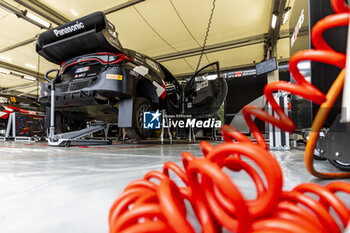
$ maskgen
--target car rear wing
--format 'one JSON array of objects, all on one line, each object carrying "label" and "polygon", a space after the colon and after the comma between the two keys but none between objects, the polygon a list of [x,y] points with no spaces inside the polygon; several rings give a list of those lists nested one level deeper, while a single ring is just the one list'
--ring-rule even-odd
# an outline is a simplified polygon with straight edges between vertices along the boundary
[{"label": "car rear wing", "polygon": [[86,54],[100,52],[114,52],[123,53],[123,49],[119,41],[114,25],[110,23],[102,12],[96,12],[78,19],[47,31],[41,34],[38,38],[36,44],[36,51],[47,60],[56,64],[60,64],[65,61],[74,57]]}]

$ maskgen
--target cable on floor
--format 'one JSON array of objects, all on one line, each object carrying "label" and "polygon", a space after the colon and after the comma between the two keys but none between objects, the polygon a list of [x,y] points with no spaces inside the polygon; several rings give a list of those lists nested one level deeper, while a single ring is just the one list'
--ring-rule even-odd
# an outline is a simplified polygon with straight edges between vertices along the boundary
[{"label": "cable on floor", "polygon": [[[350,195],[350,184],[345,182],[334,182],[323,187],[317,184],[309,183],[299,185],[290,191],[282,191],[283,181],[281,168],[271,153],[260,146],[251,143],[249,138],[229,126],[224,126],[222,130],[224,135],[225,143],[213,147],[207,142],[200,143],[204,157],[195,157],[186,151],[182,155],[183,170],[174,162],[165,162],[162,172],[156,171],[151,171],[146,174],[143,179],[131,182],[117,198],[111,208],[109,216],[110,233],[121,232],[196,232],[191,222],[187,217],[189,211],[185,205],[185,201],[189,201],[193,211],[201,226],[204,233],[221,232],[223,228],[233,232],[336,232],[342,232],[350,220],[350,211],[342,200],[334,194],[338,192],[343,192]],[[245,171],[251,178],[255,184],[257,195],[256,199],[246,200],[239,188],[223,168],[227,169],[233,172]],[[174,182],[173,173],[183,182],[182,187]],[[254,162],[256,167],[247,162],[246,158]],[[233,140],[240,140],[239,144]]]},{"label": "cable on floor", "polygon": [[[109,233],[122,232],[134,233],[151,232],[195,232],[193,225],[188,217],[190,210],[185,206],[188,201],[204,233],[221,232],[224,228],[232,232],[286,232],[295,233],[323,232],[338,233],[343,231],[348,225],[350,218],[350,212],[347,206],[335,193],[342,192],[350,196],[350,184],[342,181],[333,182],[325,186],[312,183],[301,184],[289,191],[282,191],[283,181],[281,168],[276,160],[268,150],[265,140],[252,119],[253,115],[280,128],[284,131],[292,132],[295,128],[294,124],[274,99],[272,93],[278,91],[286,91],[322,105],[313,125],[312,133],[319,129],[328,113],[323,106],[330,107],[342,88],[344,77],[344,71],[342,71],[326,95],[307,82],[297,67],[298,62],[308,60],[330,64],[344,69],[346,58],[345,54],[334,51],[324,40],[322,36],[323,31],[335,27],[349,25],[349,9],[343,0],[330,0],[336,14],[329,16],[317,23],[312,31],[312,40],[316,49],[298,52],[290,60],[290,70],[297,84],[282,81],[269,84],[264,88],[264,95],[279,118],[275,118],[266,112],[253,106],[246,106],[243,110],[244,117],[258,143],[254,143],[246,136],[230,126],[223,126],[222,132],[225,142],[215,147],[204,141],[200,144],[204,157],[195,157],[186,151],[182,155],[183,170],[174,162],[165,162],[162,172],[156,171],[151,171],[146,174],[143,179],[131,182],[117,198],[110,209],[109,220]],[[228,174],[227,170],[234,172],[245,171],[251,178],[255,185],[257,194],[255,199],[246,199],[234,181]],[[319,132],[311,134],[306,150],[306,167],[313,175],[323,178],[339,178],[350,177],[350,173],[319,173],[313,169],[313,148]],[[179,185],[170,177],[170,172],[175,174],[182,181],[183,185]],[[256,166],[249,164],[247,159],[254,162]]]}]

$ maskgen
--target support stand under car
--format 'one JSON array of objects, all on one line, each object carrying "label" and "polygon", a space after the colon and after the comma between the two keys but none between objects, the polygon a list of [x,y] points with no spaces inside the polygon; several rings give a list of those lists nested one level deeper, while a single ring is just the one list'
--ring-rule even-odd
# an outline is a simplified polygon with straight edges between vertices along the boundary
[{"label": "support stand under car", "polygon": [[[45,75],[46,80],[51,83],[51,99],[50,122],[50,127],[49,131],[48,142],[49,146],[58,146],[60,147],[65,146],[65,147],[73,145],[94,145],[109,144],[109,140],[104,140],[82,139],[86,136],[101,130],[105,130],[105,125],[96,125],[85,128],[81,130],[63,133],[61,134],[55,134],[55,85],[59,78],[59,69],[54,69],[48,71]],[[48,77],[48,73],[56,72],[55,78],[51,80]]]},{"label": "support stand under car", "polygon": [[[282,131],[281,129],[270,124],[269,127],[269,144],[270,150],[274,150],[285,151],[290,150],[290,137],[289,132]],[[288,94],[283,92],[273,93],[275,101],[281,106],[285,113],[286,114],[288,115]],[[270,104],[268,104],[268,113],[277,117],[277,115],[272,108]]]}]

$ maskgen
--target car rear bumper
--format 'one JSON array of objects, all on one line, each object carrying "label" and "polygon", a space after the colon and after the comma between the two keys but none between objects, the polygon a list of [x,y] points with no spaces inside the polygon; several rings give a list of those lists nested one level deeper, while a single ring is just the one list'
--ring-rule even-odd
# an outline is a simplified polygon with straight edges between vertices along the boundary
[{"label": "car rear bumper", "polygon": [[[135,96],[134,90],[135,81],[133,76],[128,75],[124,69],[117,67],[112,67],[103,72],[97,77],[78,79],[71,82],[61,83],[56,84],[55,99],[55,107],[71,107],[95,105],[99,105],[107,101],[108,98],[113,98],[118,97],[125,98]],[[48,87],[50,84],[42,84],[40,102],[44,104],[49,104],[51,93]]]}]

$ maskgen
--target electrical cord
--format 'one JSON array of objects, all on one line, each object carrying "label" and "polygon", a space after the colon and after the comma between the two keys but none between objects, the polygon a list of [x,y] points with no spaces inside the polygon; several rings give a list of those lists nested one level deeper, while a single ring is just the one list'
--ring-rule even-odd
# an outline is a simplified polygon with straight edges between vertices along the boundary
[{"label": "electrical cord", "polygon": [[213,0],[211,12],[208,23],[206,32],[202,48],[197,65],[195,72],[196,74],[199,69],[203,55],[204,55],[204,52],[208,37],[210,29],[213,16],[216,5],[214,4],[216,4],[216,0]]},{"label": "electrical cord", "polygon": [[[225,142],[214,147],[206,142],[201,142],[200,146],[204,157],[195,157],[187,152],[182,153],[182,162],[184,169],[172,162],[166,162],[163,167],[163,172],[151,171],[146,174],[143,179],[131,182],[117,198],[111,207],[108,220],[110,233],[121,232],[135,233],[152,232],[173,232],[190,233],[195,232],[193,225],[187,217],[189,211],[185,204],[189,202],[203,233],[222,232],[223,228],[233,232],[246,232],[273,233],[278,232],[297,233],[321,232],[338,233],[343,231],[348,225],[350,218],[350,211],[345,204],[335,193],[341,192],[350,195],[350,183],[340,181],[329,183],[324,187],[320,185],[311,183],[300,184],[290,191],[282,191],[283,181],[281,168],[275,158],[267,149],[267,145],[250,116],[253,115],[280,128],[285,131],[293,131],[295,126],[274,99],[272,93],[280,90],[289,92],[303,97],[321,105],[320,111],[314,122],[306,152],[306,164],[308,169],[314,175],[324,178],[333,178],[348,177],[348,173],[335,174],[331,173],[319,173],[309,169],[313,162],[308,156],[317,139],[319,129],[327,115],[326,106],[331,107],[341,89],[344,79],[344,71],[342,71],[326,95],[307,82],[297,68],[298,61],[310,60],[334,65],[341,68],[345,68],[345,55],[335,51],[326,44],[321,36],[323,31],[331,27],[347,25],[349,20],[349,10],[343,0],[332,0],[332,6],[337,14],[327,17],[316,25],[312,32],[312,37],[316,50],[308,50],[297,53],[290,59],[290,70],[298,84],[283,82],[277,82],[267,85],[264,90],[266,98],[279,118],[275,118],[262,110],[252,106],[248,106],[243,109],[244,116],[257,142],[256,144],[249,138],[235,129],[226,125],[221,128]],[[226,171],[236,172],[245,171],[254,183],[257,195],[255,199],[246,199]],[[179,185],[171,178],[174,174],[182,181],[183,185]],[[254,162],[254,166],[247,162],[247,159]]]}]

